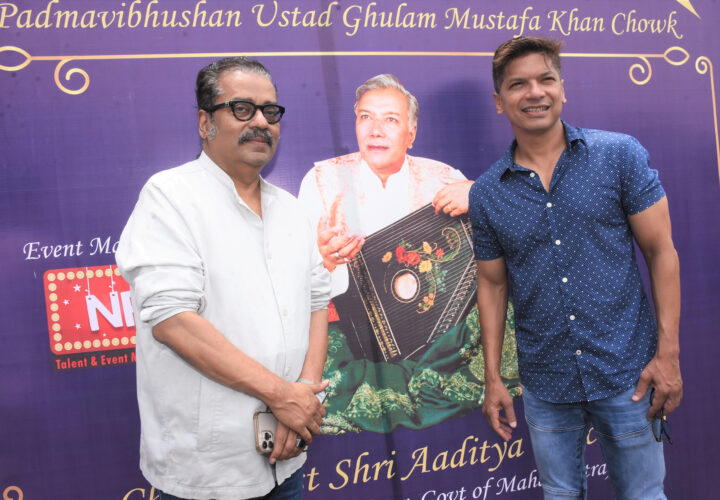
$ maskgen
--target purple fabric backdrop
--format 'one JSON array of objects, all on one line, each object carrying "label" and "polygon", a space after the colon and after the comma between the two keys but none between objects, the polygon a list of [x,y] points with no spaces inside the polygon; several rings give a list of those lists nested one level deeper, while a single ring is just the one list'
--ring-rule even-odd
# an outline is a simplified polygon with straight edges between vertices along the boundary
[{"label": "purple fabric backdrop", "polygon": [[[681,408],[671,416],[674,445],[666,447],[669,498],[710,498],[717,495],[713,474],[719,464],[718,389],[713,381],[718,352],[720,224],[716,64],[720,57],[719,12],[716,0],[555,1],[542,6],[521,0],[376,2],[183,0],[175,1],[9,0],[0,4],[0,167],[0,278],[0,490],[6,499],[150,499],[153,492],[137,470],[139,430],[132,359],[132,329],[126,316],[115,316],[116,328],[102,315],[99,332],[80,325],[85,287],[110,305],[109,287],[122,293],[122,287],[103,271],[115,262],[112,251],[144,181],[154,172],[185,162],[199,153],[193,90],[197,69],[222,54],[252,53],[269,67],[279,88],[280,101],[288,108],[276,157],[264,175],[294,193],[313,162],[356,150],[353,113],[354,89],[369,77],[386,71],[396,75],[420,101],[419,130],[413,154],[442,160],[475,179],[506,149],[512,136],[505,118],[494,114],[489,57],[499,43],[522,32],[564,39],[565,119],[574,125],[622,131],[636,136],[648,150],[669,197],[676,246],[681,260],[683,302],[681,340],[685,395]],[[506,449],[478,412],[420,431],[401,429],[391,434],[322,436],[313,444],[306,473],[307,498],[417,499],[432,500],[504,496],[541,499],[524,422]],[[611,491],[597,443],[588,450],[590,498],[607,498]],[[55,335],[80,324],[78,345]],[[373,464],[391,460],[393,477],[389,480],[387,464],[377,476]],[[80,299],[65,305],[75,283],[81,288]],[[90,280],[76,276],[88,268],[101,273]],[[175,11],[177,27],[161,27]],[[102,364],[115,355],[120,364]]]}]

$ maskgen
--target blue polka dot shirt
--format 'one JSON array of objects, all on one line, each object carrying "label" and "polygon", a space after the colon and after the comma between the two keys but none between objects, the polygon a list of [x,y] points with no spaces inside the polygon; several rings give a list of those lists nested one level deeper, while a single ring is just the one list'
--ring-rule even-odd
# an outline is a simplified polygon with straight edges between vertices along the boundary
[{"label": "blue polka dot shirt", "polygon": [[618,133],[578,128],[564,123],[566,146],[554,170],[548,192],[536,173],[513,162],[514,141],[503,157],[477,180],[470,191],[470,216],[472,221],[475,258],[490,261],[504,256],[508,271],[511,297],[514,303],[519,366],[522,383],[535,396],[549,402],[565,403],[596,400],[615,395],[632,386],[655,352],[657,339],[656,320],[644,290],[636,260],[632,236],[627,217],[645,210],[665,196],[656,171],[649,168],[649,154],[634,137]]}]

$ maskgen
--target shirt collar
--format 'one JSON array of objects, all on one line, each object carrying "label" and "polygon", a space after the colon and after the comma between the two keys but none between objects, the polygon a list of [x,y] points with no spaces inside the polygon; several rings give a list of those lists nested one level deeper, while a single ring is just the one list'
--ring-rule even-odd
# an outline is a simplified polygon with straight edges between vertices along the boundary
[{"label": "shirt collar", "polygon": [[[382,186],[382,182],[378,176],[366,162],[364,159],[361,159],[360,167],[361,173],[362,171],[363,182],[371,185],[376,184]],[[406,155],[400,170],[388,177],[386,185],[392,182],[394,183],[405,179],[409,179],[409,167],[407,155]]]},{"label": "shirt collar", "polygon": [[[571,125],[563,121],[560,122],[563,124],[566,145],[569,145],[569,150],[574,150],[578,143],[579,142],[586,144],[585,134],[583,129]],[[501,166],[498,178],[502,177],[507,171],[527,171],[527,169],[514,163],[514,152],[518,142],[514,139],[512,143],[503,156],[500,161]]]},{"label": "shirt collar", "polygon": [[[228,190],[235,199],[242,205],[249,209],[244,201],[238,194],[233,181],[231,177],[203,151],[202,151],[198,159],[204,169],[212,175],[224,188]],[[260,182],[261,194],[263,206],[269,205],[275,198],[277,193],[277,188],[260,176]]]}]

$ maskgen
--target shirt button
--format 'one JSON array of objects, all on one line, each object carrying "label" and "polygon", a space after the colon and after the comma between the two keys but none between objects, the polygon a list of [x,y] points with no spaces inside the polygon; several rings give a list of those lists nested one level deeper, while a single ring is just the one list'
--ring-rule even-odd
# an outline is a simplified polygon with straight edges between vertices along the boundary
[{"label": "shirt button", "polygon": [[576,319],[575,315],[570,315],[569,318],[572,322],[573,321]]},{"label": "shirt button", "polygon": [[531,172],[530,175],[531,178],[534,178],[536,174],[533,172]]},{"label": "shirt button", "polygon": [[547,202],[546,206],[549,208],[551,208],[553,206],[551,202]]},{"label": "shirt button", "polygon": [[556,241],[555,239],[555,245],[559,246],[560,244],[561,246],[561,240],[557,239]]},{"label": "shirt button", "polygon": [[579,356],[583,353],[582,352],[579,348],[578,350],[576,350],[575,354]]},{"label": "shirt button", "polygon": [[568,278],[567,277],[563,277],[562,280],[563,283],[567,283],[568,282]]}]

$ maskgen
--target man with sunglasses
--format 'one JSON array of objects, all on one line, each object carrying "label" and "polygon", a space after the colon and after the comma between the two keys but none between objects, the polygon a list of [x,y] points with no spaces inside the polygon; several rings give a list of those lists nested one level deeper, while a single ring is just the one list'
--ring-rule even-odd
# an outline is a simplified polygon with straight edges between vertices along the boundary
[{"label": "man with sunglasses", "polygon": [[[116,257],[121,272],[131,287],[137,327],[137,387],[141,424],[140,468],[148,481],[157,489],[160,499],[302,498],[303,449],[319,431],[325,411],[317,396],[328,384],[321,381],[327,348],[327,309],[331,281],[315,245],[315,234],[295,197],[262,179],[260,173],[275,154],[284,108],[277,103],[277,91],[267,71],[259,62],[238,56],[216,61],[201,70],[197,78],[198,128],[203,150],[197,159],[176,168],[157,173],[146,183],[121,237]],[[253,414],[270,408],[278,421],[273,450],[269,457],[256,451]]]}]

